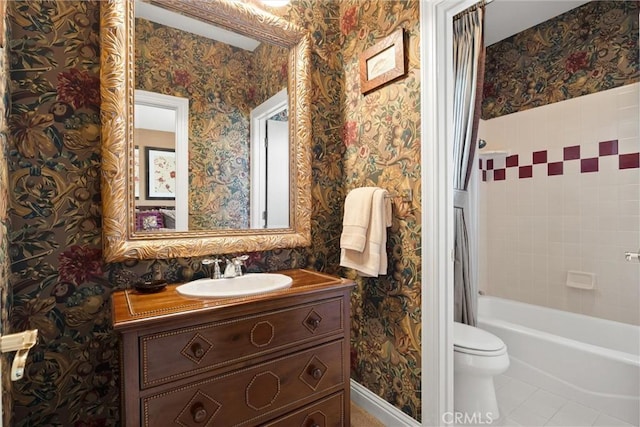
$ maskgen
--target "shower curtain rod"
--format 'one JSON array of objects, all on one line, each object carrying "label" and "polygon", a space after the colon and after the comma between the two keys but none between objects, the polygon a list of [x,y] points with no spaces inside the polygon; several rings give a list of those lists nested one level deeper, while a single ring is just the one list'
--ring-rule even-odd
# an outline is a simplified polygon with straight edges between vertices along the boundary
[{"label": "shower curtain rod", "polygon": [[494,1],[492,0],[483,0],[473,5],[459,13],[454,16],[453,19],[456,20],[463,16],[466,13],[471,12],[475,10],[480,7],[484,7]]}]

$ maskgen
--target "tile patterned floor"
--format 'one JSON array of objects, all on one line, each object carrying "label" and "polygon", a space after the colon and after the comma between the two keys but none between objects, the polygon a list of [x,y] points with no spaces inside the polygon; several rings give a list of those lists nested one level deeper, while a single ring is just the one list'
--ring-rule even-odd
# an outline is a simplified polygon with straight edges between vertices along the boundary
[{"label": "tile patterned floor", "polygon": [[572,401],[516,379],[503,375],[495,377],[496,393],[500,409],[505,420],[504,425],[509,427],[522,426],[528,426],[539,427],[543,426],[582,427],[590,426],[605,427],[628,426],[632,425],[621,420],[605,415],[594,409]]},{"label": "tile patterned floor", "polygon": [[[562,427],[633,427],[632,425],[620,420],[601,413],[597,410],[583,405],[506,375],[499,375],[494,380],[498,402],[504,422],[503,427],[518,427],[522,426],[539,427],[547,426]],[[384,425],[356,405],[352,404],[351,427],[375,427]]]}]

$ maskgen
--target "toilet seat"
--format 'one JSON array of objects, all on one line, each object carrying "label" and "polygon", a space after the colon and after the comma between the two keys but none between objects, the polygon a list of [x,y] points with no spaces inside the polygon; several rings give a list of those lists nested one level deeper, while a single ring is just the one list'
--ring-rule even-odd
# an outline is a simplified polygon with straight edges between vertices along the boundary
[{"label": "toilet seat", "polygon": [[494,356],[499,356],[505,354],[507,350],[506,346],[502,340],[496,336],[488,332],[481,329],[457,322],[454,322],[454,351],[456,352],[487,357]]}]

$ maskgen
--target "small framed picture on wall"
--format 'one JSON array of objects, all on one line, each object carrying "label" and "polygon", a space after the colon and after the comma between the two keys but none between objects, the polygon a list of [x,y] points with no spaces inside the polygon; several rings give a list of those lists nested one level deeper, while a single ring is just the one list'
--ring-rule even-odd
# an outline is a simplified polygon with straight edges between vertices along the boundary
[{"label": "small framed picture on wall", "polygon": [[366,94],[383,85],[402,76],[406,73],[405,57],[404,52],[404,32],[403,28],[398,28],[392,33],[362,53],[359,59],[359,66],[361,89],[361,94]]}]

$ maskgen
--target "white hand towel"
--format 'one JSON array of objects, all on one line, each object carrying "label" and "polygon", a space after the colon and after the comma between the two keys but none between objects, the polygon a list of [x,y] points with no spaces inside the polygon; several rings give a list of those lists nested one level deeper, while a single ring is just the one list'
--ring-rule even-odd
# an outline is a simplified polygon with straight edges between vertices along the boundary
[{"label": "white hand towel", "polygon": [[[342,247],[340,265],[346,267],[356,269],[362,276],[369,277],[376,277],[380,275],[386,275],[387,271],[387,262],[386,243],[387,239],[386,228],[391,225],[391,201],[386,197],[387,191],[383,189],[375,188],[369,209],[370,210],[369,221],[364,249],[360,252],[348,249]],[[364,206],[362,210],[368,210]]]},{"label": "white hand towel", "polygon": [[340,247],[346,249],[362,252],[364,250],[370,219],[372,198],[375,191],[379,187],[364,187],[351,190],[347,195],[345,199],[343,222],[343,229],[340,241]]}]

